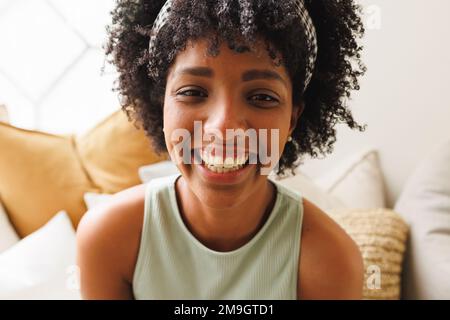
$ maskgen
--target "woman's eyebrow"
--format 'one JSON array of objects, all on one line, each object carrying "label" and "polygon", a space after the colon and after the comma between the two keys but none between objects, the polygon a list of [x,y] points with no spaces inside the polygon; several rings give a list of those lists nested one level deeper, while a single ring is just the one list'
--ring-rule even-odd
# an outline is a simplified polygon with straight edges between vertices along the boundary
[{"label": "woman's eyebrow", "polygon": [[[260,69],[252,69],[245,71],[242,75],[242,81],[245,82],[261,79],[270,80],[277,80],[281,82],[286,86],[286,82],[277,72],[270,70],[264,69],[258,70]],[[214,72],[211,68],[205,67],[189,67],[181,69],[175,72],[174,77],[185,75],[204,77],[210,78],[214,77]]]},{"label": "woman's eyebrow", "polygon": [[212,78],[214,75],[214,71],[211,69],[207,67],[187,67],[189,68],[184,68],[175,72],[174,77],[185,75],[199,76],[204,77]]},{"label": "woman's eyebrow", "polygon": [[242,81],[247,82],[245,81],[249,81],[261,79],[273,80],[277,80],[281,82],[286,86],[286,82],[277,72],[270,70],[262,70],[252,69],[247,71],[242,74]]}]

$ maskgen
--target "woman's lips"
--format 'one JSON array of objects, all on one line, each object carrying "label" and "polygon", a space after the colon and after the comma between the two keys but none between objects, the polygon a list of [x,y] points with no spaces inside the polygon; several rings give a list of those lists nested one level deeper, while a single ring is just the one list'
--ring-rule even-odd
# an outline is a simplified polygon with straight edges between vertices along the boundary
[{"label": "woman's lips", "polygon": [[252,170],[256,165],[249,164],[245,165],[241,168],[236,170],[225,172],[220,173],[212,171],[203,164],[195,165],[196,169],[197,168],[204,179],[210,182],[221,184],[233,184],[238,183],[243,180],[248,171]]},{"label": "woman's lips", "polygon": [[[241,168],[226,172],[215,172],[208,168],[205,162],[204,162],[197,149],[192,151],[192,165],[196,167],[199,171],[203,178],[208,181],[213,183],[224,184],[234,184],[240,182],[249,171],[256,167],[256,164],[249,164],[248,160]],[[195,157],[198,161],[193,161]]]}]

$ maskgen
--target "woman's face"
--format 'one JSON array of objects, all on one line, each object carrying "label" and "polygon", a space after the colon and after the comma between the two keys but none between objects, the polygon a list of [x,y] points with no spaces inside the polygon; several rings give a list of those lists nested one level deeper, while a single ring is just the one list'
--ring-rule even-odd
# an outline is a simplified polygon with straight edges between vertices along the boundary
[{"label": "woman's face", "polygon": [[[172,160],[176,162],[189,188],[204,205],[216,208],[230,208],[245,200],[254,192],[265,190],[268,169],[276,165],[283,151],[287,138],[294,128],[301,109],[292,105],[292,84],[284,66],[275,66],[266,49],[264,42],[260,41],[257,46],[257,52],[234,53],[224,42],[220,48],[220,53],[216,58],[206,55],[208,43],[204,40],[188,43],[185,50],[179,53],[168,73],[164,104],[164,128],[166,144]],[[276,155],[276,159],[264,165],[251,161],[258,152],[262,154],[265,145],[264,155]],[[226,129],[241,129],[248,134],[243,146]],[[179,137],[183,136],[185,144],[187,132],[192,140],[188,147],[188,156],[180,151],[181,141]],[[257,141],[254,136],[249,133],[256,133]],[[251,164],[241,166],[246,161]]]}]

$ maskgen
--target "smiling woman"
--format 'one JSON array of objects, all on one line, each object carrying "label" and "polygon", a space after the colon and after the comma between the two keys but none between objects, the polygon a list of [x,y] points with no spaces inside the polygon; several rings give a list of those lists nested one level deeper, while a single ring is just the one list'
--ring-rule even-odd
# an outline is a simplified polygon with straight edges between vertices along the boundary
[{"label": "smiling woman", "polygon": [[[273,170],[280,175],[287,169],[294,169],[303,154],[317,155],[331,150],[335,137],[334,125],[340,120],[359,130],[344,102],[351,90],[358,88],[358,78],[364,71],[359,59],[357,39],[364,31],[354,1],[300,0],[282,1],[248,0],[169,1],[120,1],[114,11],[107,51],[120,74],[118,88],[123,98],[123,110],[147,131],[157,150],[168,153],[181,173],[121,192],[108,204],[87,213],[78,227],[78,262],[81,269],[81,287],[84,298],[189,299],[312,299],[322,298],[357,299],[361,297],[363,273],[361,256],[355,244],[343,230],[315,206],[299,194],[268,180],[266,172]],[[181,140],[186,134],[194,139],[193,146]],[[198,123],[204,134],[197,139],[195,133]],[[274,161],[265,161],[264,154],[276,155]]]}]

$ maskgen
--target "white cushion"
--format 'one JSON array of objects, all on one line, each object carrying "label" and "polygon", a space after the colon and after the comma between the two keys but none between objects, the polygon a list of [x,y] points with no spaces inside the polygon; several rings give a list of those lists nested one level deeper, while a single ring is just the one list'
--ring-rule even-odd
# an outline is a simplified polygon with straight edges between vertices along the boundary
[{"label": "white cushion", "polygon": [[395,206],[395,210],[402,215],[410,226],[409,242],[406,253],[405,269],[403,275],[403,298],[410,299],[450,299],[450,140],[448,140],[429,155],[415,171],[408,181]]},{"label": "white cushion", "polygon": [[342,201],[346,207],[362,209],[381,208],[386,207],[385,186],[382,172],[380,167],[377,150],[372,149],[366,149],[351,156],[346,160],[339,164],[328,172],[318,177],[314,182],[321,188],[330,194]]},{"label": "white cushion", "polygon": [[139,176],[142,182],[146,183],[153,179],[161,177],[169,176],[180,172],[173,162],[169,160],[170,161],[164,161],[149,165],[140,167],[139,170]]},{"label": "white cushion", "polygon": [[17,243],[20,239],[12,226],[4,209],[0,199],[0,253],[1,253],[13,245]]},{"label": "white cushion", "polygon": [[100,204],[105,202],[109,200],[113,195],[109,194],[107,194],[91,193],[89,192],[84,194],[84,201],[88,210],[89,210]]},{"label": "white cushion", "polygon": [[0,105],[0,122],[9,123],[9,118],[7,109],[5,105],[1,104]]},{"label": "white cushion", "polygon": [[337,198],[331,195],[324,191],[320,188],[310,179],[298,171],[294,176],[289,176],[285,178],[278,178],[273,174],[270,175],[269,178],[286,187],[297,192],[320,208],[321,210],[326,211],[329,209],[342,209],[346,206]]},{"label": "white cushion", "polygon": [[76,272],[72,272],[76,267],[76,245],[75,232],[67,213],[60,212],[50,220],[47,224],[18,243],[0,255],[0,299],[79,299],[80,295],[76,282]]}]

